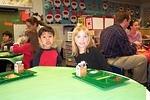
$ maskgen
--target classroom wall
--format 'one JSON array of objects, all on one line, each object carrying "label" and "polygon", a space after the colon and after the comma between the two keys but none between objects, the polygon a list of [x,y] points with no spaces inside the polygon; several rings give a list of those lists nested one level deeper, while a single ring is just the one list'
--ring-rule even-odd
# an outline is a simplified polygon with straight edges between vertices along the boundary
[{"label": "classroom wall", "polygon": [[[64,0],[60,0],[61,3],[59,7],[57,7],[54,3],[55,0],[44,0],[44,1],[43,5],[44,4],[43,8],[45,13],[44,15],[45,19],[48,14],[50,14],[54,16],[57,14],[58,14],[62,15],[63,11],[67,9],[69,12],[69,18],[66,18],[62,16],[61,19],[62,19],[59,24],[72,24],[71,19],[70,21],[70,16],[74,15],[78,17],[82,15],[83,15],[87,14],[85,15],[99,16],[103,16],[110,17],[114,16],[115,12],[117,12],[119,10],[123,10],[130,11],[132,13],[132,17],[135,18],[139,18],[140,16],[140,7],[141,6],[128,3],[115,2],[104,0],[70,0],[70,4],[72,1],[76,1],[77,2],[77,6],[75,9],[71,4],[66,8],[64,5],[62,1]],[[81,2],[85,3],[85,9],[81,9],[81,7],[79,6]],[[50,23],[53,24],[57,23],[55,19]]]},{"label": "classroom wall", "polygon": [[[141,14],[142,22],[142,26],[146,27],[150,26],[150,5],[149,7],[150,3],[149,1],[149,3],[145,3],[141,5]],[[148,24],[149,22],[149,26]]]},{"label": "classroom wall", "polygon": [[31,11],[34,12],[38,12],[40,15],[44,14],[43,4],[43,0],[32,0],[32,7]]}]

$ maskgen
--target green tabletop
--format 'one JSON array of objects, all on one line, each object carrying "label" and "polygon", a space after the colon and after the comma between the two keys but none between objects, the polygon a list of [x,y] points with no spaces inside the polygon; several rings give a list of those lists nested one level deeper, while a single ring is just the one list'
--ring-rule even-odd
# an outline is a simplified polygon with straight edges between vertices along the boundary
[{"label": "green tabletop", "polygon": [[22,60],[23,56],[24,55],[18,54],[14,54],[10,52],[4,52],[0,51],[0,60],[7,60],[13,63],[16,63],[14,62]]},{"label": "green tabletop", "polygon": [[118,86],[113,87],[108,89],[104,89],[99,87],[94,86],[90,84],[79,80],[73,77],[72,73],[75,72],[75,68],[61,67],[35,67],[30,70],[38,72],[35,74],[36,75],[31,77],[18,80],[3,84],[0,85],[0,99],[3,100],[146,100],[146,88],[141,85],[135,81],[131,80],[126,81],[126,84]]}]

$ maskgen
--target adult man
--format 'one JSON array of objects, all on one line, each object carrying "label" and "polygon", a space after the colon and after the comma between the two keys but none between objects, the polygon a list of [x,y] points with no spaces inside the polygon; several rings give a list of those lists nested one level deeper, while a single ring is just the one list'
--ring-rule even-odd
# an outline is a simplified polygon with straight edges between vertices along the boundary
[{"label": "adult man", "polygon": [[126,33],[125,30],[128,26],[131,19],[131,17],[129,13],[124,11],[120,11],[122,12],[117,12],[115,18],[115,24],[103,30],[100,36],[100,47],[102,51],[108,60],[108,63],[112,65],[126,69],[133,69],[133,79],[143,84],[147,82],[147,60],[145,56],[141,55],[136,55],[136,44],[134,43],[130,43],[129,41]]}]

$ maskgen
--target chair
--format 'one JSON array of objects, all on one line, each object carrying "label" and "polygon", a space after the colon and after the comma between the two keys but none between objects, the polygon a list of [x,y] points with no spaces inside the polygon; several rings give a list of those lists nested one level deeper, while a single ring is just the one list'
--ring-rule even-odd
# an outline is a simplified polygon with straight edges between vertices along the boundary
[{"label": "chair", "polygon": [[112,72],[119,74],[124,75],[124,69],[122,68],[117,67],[113,65],[110,65],[111,69],[112,67]]},{"label": "chair", "polygon": [[133,69],[126,69],[117,67],[113,65],[110,65],[112,69],[112,72],[123,75],[127,77],[132,78],[133,74]]}]

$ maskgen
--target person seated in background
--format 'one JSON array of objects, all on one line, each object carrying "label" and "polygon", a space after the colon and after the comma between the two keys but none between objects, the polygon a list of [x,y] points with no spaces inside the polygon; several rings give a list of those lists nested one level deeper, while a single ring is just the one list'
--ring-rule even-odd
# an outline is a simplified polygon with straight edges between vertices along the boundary
[{"label": "person seated in background", "polygon": [[23,35],[18,38],[16,43],[14,43],[12,50],[13,53],[18,53],[23,54],[23,61],[22,61],[24,65],[25,70],[26,69],[31,68],[31,65],[34,53],[35,53],[35,51],[38,47],[38,41],[37,32],[32,30],[27,30],[24,35]]},{"label": "person seated in background", "polygon": [[[143,45],[142,42],[142,36],[140,30],[139,32],[140,25],[139,24],[139,20],[133,20],[131,21],[130,22],[128,27],[127,27],[129,30],[127,34],[130,42],[133,43],[135,43],[137,46],[137,54],[142,54],[146,56],[148,61],[149,63],[150,61],[150,51],[145,49],[148,49],[148,47]],[[150,76],[148,76],[148,85],[150,85]],[[148,69],[149,71],[147,72],[150,72],[150,68]],[[150,86],[149,87],[150,89]]]},{"label": "person seated in background", "polygon": [[145,56],[143,55],[138,55],[136,54],[137,52],[136,44],[135,43],[131,43],[128,38],[126,31],[125,31],[129,24],[131,17],[129,13],[129,12],[124,11],[120,11],[116,13],[115,18],[115,24],[111,26],[108,27],[101,32],[100,37],[100,49],[108,60],[108,62],[109,64],[120,68],[127,69],[133,69],[133,79],[145,85],[146,85],[147,81],[147,60]]},{"label": "person seated in background", "polygon": [[41,27],[38,33],[38,38],[40,47],[36,52],[34,56],[32,66],[50,66],[52,67],[61,65],[62,59],[56,48],[53,47],[54,41],[54,39],[55,33],[53,28],[49,26],[43,26],[45,27]]},{"label": "person seated in background", "polygon": [[27,26],[26,30],[38,30],[39,22],[37,18],[35,17],[32,17],[28,18],[25,22],[26,26]]},{"label": "person seated in background", "polygon": [[128,38],[131,43],[135,43],[137,46],[137,48],[141,48],[142,44],[142,36],[140,31],[139,30],[140,27],[139,22],[138,20],[131,20],[128,27],[126,28],[130,31],[127,32]]},{"label": "person seated in background", "polygon": [[41,18],[39,19],[36,17],[32,16],[26,20],[25,23],[27,27],[26,26],[26,30],[36,30],[38,32],[41,27],[43,26],[47,26],[47,24],[43,22]]},{"label": "person seated in background", "polygon": [[[0,45],[0,49],[3,51],[9,51],[11,46],[13,45],[13,38],[12,40],[13,36],[12,33],[10,31],[6,31],[2,33],[2,41]],[[9,61],[7,60],[1,60],[0,62],[0,66],[3,66],[1,67],[0,68],[0,72],[4,72],[8,70],[6,69],[12,69],[13,68],[13,64]]]},{"label": "person seated in background", "polygon": [[2,37],[1,48],[2,51],[9,51],[11,46],[13,45],[13,38],[12,40],[13,36],[12,33],[8,31],[6,31],[2,33]]},{"label": "person seated in background", "polygon": [[105,58],[105,57],[100,51],[98,48],[96,48],[89,31],[86,26],[81,25],[77,25],[74,29],[72,35],[72,53],[75,59],[76,63],[80,63],[81,61],[85,61],[87,64],[88,68],[90,68],[100,70],[100,69],[105,70],[111,71],[110,67],[108,66],[107,61]]},{"label": "person seated in background", "polygon": [[129,41],[132,43],[135,43],[137,48],[137,54],[142,54],[146,56],[149,62],[150,62],[150,53],[148,49],[149,49],[147,45],[146,47],[143,43],[142,45],[142,36],[140,31],[139,30],[140,27],[139,22],[138,20],[134,20],[130,21],[130,22],[128,27],[127,27],[129,30],[127,33]]}]

